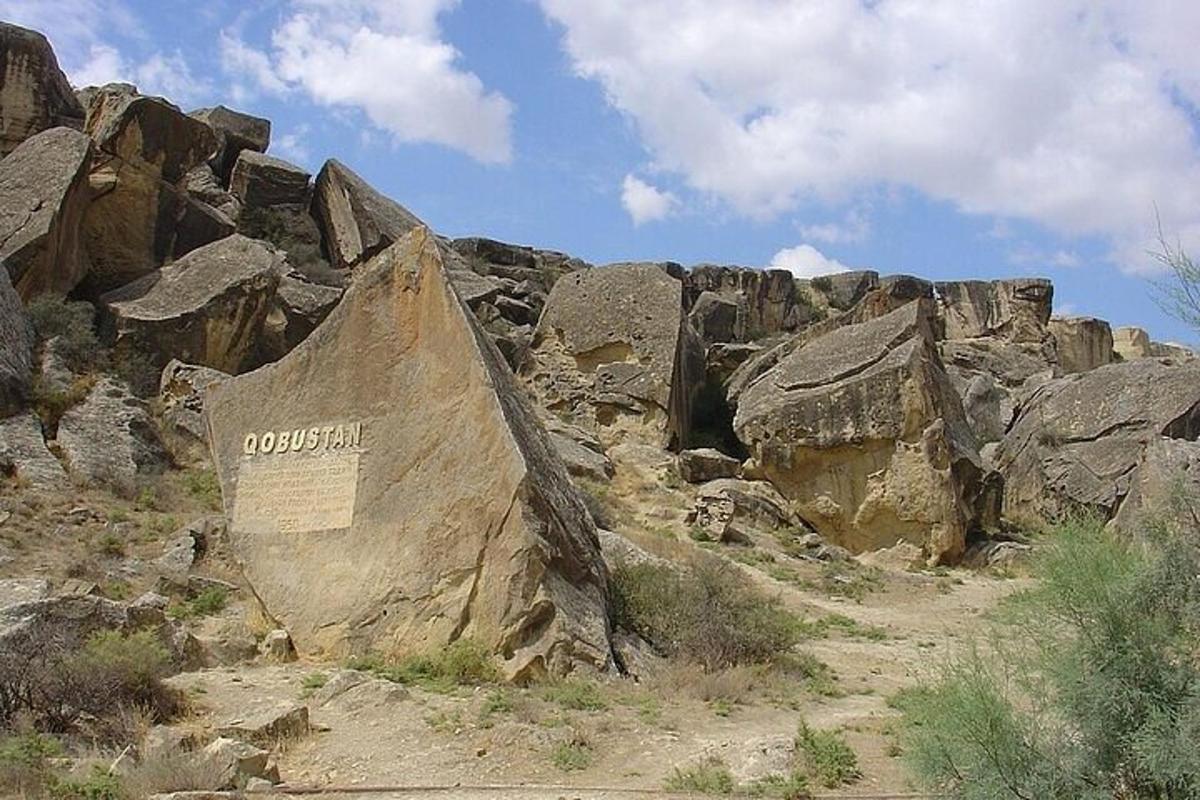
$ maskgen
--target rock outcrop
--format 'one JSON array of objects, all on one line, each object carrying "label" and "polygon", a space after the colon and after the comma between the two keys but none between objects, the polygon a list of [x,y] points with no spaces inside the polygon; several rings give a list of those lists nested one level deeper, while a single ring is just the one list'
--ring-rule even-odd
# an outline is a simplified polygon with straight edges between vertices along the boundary
[{"label": "rock outcrop", "polygon": [[[216,148],[215,134],[207,124],[187,116],[165,100],[133,93],[118,86],[99,89],[90,102],[87,127],[98,148],[89,179],[98,196],[89,204],[85,217],[84,238],[92,266],[89,283],[97,290],[107,290],[139,278],[171,258],[183,255],[189,248],[204,243],[205,237],[224,235],[230,231],[204,211],[184,187],[186,173],[206,161]],[[178,230],[182,224],[188,234],[179,239]]]},{"label": "rock outcrop", "polygon": [[177,463],[184,464],[195,464],[207,461],[209,452],[208,432],[203,415],[203,406],[205,394],[209,386],[227,379],[229,374],[208,367],[171,360],[163,370],[160,378],[159,403],[166,438],[164,443]]},{"label": "rock outcrop", "polygon": [[700,342],[684,315],[681,281],[653,262],[612,265],[570,273],[556,282],[539,323],[530,360],[522,375],[545,409],[566,414],[587,429],[604,432],[607,438],[618,438],[627,431],[643,429],[663,444],[684,445],[690,430],[692,403],[704,379],[704,360]]},{"label": "rock outcrop", "polygon": [[313,283],[294,271],[283,276],[274,295],[267,315],[263,323],[259,346],[259,361],[264,363],[277,360],[290,351],[306,338],[325,318],[342,297],[344,289]]},{"label": "rock outcrop", "polygon": [[247,577],[269,614],[287,628],[300,654],[426,650],[467,636],[497,653],[509,678],[518,680],[580,668],[607,669],[609,661],[605,576],[594,528],[562,464],[504,364],[450,286],[434,237],[422,227],[363,266],[350,290],[316,332],[280,361],[211,388],[206,409],[234,549]]},{"label": "rock outcrop", "polygon": [[994,337],[1013,342],[1040,342],[1046,337],[1053,299],[1053,287],[1048,279],[1031,278],[990,281],[964,281],[942,282],[935,284],[945,338],[950,340],[983,337]]},{"label": "rock outcrop", "polygon": [[1147,444],[1162,436],[1190,440],[1200,437],[1200,362],[1175,363],[1154,359],[1138,359],[1052,380],[1039,387],[1023,406],[996,453],[996,466],[1005,476],[1004,511],[1012,519],[1055,519],[1070,511],[1085,508],[1110,516],[1128,491],[1131,474]]},{"label": "rock outcrop", "polygon": [[58,460],[50,451],[45,443],[41,421],[31,412],[23,412],[0,420],[0,465],[4,473],[27,483],[37,490],[46,491],[64,490],[69,484],[67,474]]},{"label": "rock outcrop", "polygon": [[983,474],[975,439],[966,422],[960,402],[938,357],[934,340],[932,303],[921,299],[871,321],[839,328],[796,349],[745,389],[739,400],[733,427],[770,481],[793,502],[800,515],[829,541],[857,552],[885,548],[904,540],[922,547],[930,562],[950,562],[962,555],[967,534],[982,518]]},{"label": "rock outcrop", "polygon": [[1064,317],[1050,319],[1049,329],[1054,338],[1059,363],[1063,373],[1068,374],[1089,371],[1114,361],[1114,347],[1112,330],[1106,321],[1090,317]]},{"label": "rock outcrop", "polygon": [[981,443],[995,442],[1003,438],[1020,404],[1041,383],[1059,375],[1057,356],[1053,341],[1045,340],[1040,343],[1015,343],[991,337],[939,342],[939,351],[947,371],[960,395],[970,425]]},{"label": "rock outcrop", "polygon": [[92,150],[89,138],[78,131],[61,127],[50,129],[28,138],[0,162],[0,259],[19,294],[27,301],[42,293],[65,294],[75,288],[88,271],[88,260],[83,248],[79,231],[90,196],[88,172]]},{"label": "rock outcrop", "polygon": [[56,57],[45,36],[40,33],[7,23],[0,23],[0,115],[0,158],[6,157],[28,138],[50,128],[62,126],[78,129],[83,127],[85,114],[68,80],[59,67]]},{"label": "rock outcrop", "polygon": [[691,269],[685,279],[686,299],[693,325],[706,344],[721,342],[745,342],[794,331],[816,320],[819,314],[802,287],[798,287],[791,273],[783,270],[765,270],[709,265],[699,265]]},{"label": "rock outcrop", "polygon": [[243,207],[265,207],[277,205],[305,205],[309,202],[310,176],[305,170],[284,160],[248,149],[241,152],[233,168],[229,186],[230,191]]},{"label": "rock outcrop", "polygon": [[216,140],[215,152],[208,162],[212,170],[223,184],[228,184],[231,173],[240,153],[245,150],[263,153],[269,148],[271,125],[270,121],[219,105],[214,107],[194,110],[188,115],[205,123],[212,129]]},{"label": "rock outcrop", "polygon": [[35,334],[19,297],[11,285],[6,275],[0,275],[0,418],[15,413],[23,408],[29,394],[32,368]]},{"label": "rock outcrop", "polygon": [[260,242],[236,234],[201,248],[141,279],[102,296],[101,300],[110,317],[117,354],[134,351],[149,355],[160,369],[172,358],[234,374],[247,366],[255,353],[258,338],[280,280],[283,258]]},{"label": "rock outcrop", "polygon": [[420,220],[402,206],[381,194],[344,165],[331,159],[323,166],[316,179],[313,200],[313,211],[322,229],[331,264],[337,269],[348,269],[366,261],[420,225]]},{"label": "rock outcrop", "polygon": [[1129,490],[1111,523],[1129,535],[1144,535],[1149,525],[1165,523],[1192,527],[1200,517],[1200,442],[1161,437],[1146,446],[1129,482]]}]

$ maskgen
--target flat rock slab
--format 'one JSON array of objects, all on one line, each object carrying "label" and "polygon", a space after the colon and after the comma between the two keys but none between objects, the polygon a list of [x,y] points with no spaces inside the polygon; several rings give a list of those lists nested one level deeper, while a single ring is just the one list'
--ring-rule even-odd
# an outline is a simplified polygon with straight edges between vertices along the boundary
[{"label": "flat rock slab", "polygon": [[45,443],[41,421],[31,412],[25,412],[0,420],[0,460],[10,465],[16,477],[29,483],[33,488],[41,490],[61,490],[69,485],[67,474],[58,460],[50,451]]},{"label": "flat rock slab", "polygon": [[371,260],[324,324],[282,360],[209,389],[206,411],[234,549],[257,596],[289,632],[300,654],[427,650],[467,636],[497,653],[508,676],[514,679],[586,665],[603,670],[609,663],[605,575],[593,526],[548,438],[499,356],[452,289],[432,235],[423,227]]}]

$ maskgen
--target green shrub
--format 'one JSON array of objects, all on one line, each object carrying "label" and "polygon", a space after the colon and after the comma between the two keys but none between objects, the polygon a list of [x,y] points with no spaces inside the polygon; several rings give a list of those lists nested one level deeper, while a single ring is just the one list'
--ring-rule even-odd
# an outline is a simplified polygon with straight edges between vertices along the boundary
[{"label": "green shrub", "polygon": [[49,294],[45,294],[32,299],[26,309],[35,329],[39,343],[43,345],[52,339],[57,339],[55,351],[70,370],[81,373],[92,372],[105,364],[106,352],[98,340],[94,327],[95,310],[90,303],[83,301],[74,302]]},{"label": "green shrub", "polygon": [[125,800],[126,796],[118,776],[108,774],[105,768],[94,764],[90,773],[85,779],[70,779],[57,782],[52,791],[55,800]]},{"label": "green shrub", "polygon": [[663,785],[669,791],[694,792],[703,794],[728,795],[733,793],[735,782],[732,773],[726,764],[718,758],[712,757],[689,767],[675,768]]},{"label": "green shrub", "polygon": [[585,769],[590,766],[593,761],[593,752],[590,746],[585,742],[576,740],[559,743],[553,750],[551,756],[552,763],[562,771],[576,771]]},{"label": "green shrub", "polygon": [[396,660],[390,660],[377,653],[371,653],[350,659],[347,663],[348,668],[369,672],[390,681],[421,686],[436,691],[448,691],[459,685],[484,685],[497,682],[500,678],[500,673],[487,649],[470,639],[459,639],[441,650],[427,653],[409,655]]},{"label": "green shrub", "polygon": [[543,698],[568,710],[593,711],[606,710],[610,704],[595,681],[577,678],[568,678],[548,684],[542,689]]},{"label": "green shrub", "polygon": [[791,650],[798,640],[801,628],[798,619],[782,607],[778,600],[760,594],[735,567],[708,557],[685,571],[652,564],[622,565],[613,570],[611,592],[615,625],[637,633],[666,655],[697,663],[710,670],[745,664],[768,663]]},{"label": "green shrub", "polygon": [[0,794],[28,798],[39,798],[48,793],[55,782],[50,761],[62,755],[62,747],[55,738],[34,733],[0,737]]},{"label": "green shrub", "polygon": [[805,774],[828,788],[834,788],[857,779],[859,775],[856,755],[839,732],[815,730],[801,721],[796,740],[796,750],[799,769]]},{"label": "green shrub", "polygon": [[1139,799],[1173,800],[1200,796],[1200,587],[1200,535],[1192,528],[1151,527],[1137,540],[1115,538],[1097,520],[1079,519],[1064,523],[1039,547],[1032,566],[1036,586],[1013,599],[995,625],[986,648],[975,646],[957,658],[916,702],[900,698],[905,714],[904,751],[922,782],[954,798]]},{"label": "green shrub", "polygon": [[217,586],[212,586],[205,589],[192,599],[175,604],[168,609],[168,614],[175,619],[189,619],[214,615],[224,610],[228,602],[228,591],[225,587]]},{"label": "green shrub", "polygon": [[222,497],[219,481],[214,470],[208,469],[196,469],[185,472],[183,476],[184,487],[190,495],[212,510],[220,510]]},{"label": "green shrub", "polygon": [[752,797],[761,797],[776,798],[780,800],[807,800],[811,797],[809,783],[807,776],[800,772],[795,771],[785,774],[769,775],[754,781],[746,787],[746,793]]}]

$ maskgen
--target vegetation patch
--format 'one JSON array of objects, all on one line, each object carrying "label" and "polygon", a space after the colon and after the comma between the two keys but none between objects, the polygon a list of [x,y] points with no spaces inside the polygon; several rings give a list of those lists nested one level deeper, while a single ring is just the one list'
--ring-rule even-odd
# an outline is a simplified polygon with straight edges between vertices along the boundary
[{"label": "vegetation patch", "polygon": [[609,702],[603,693],[600,686],[594,681],[578,678],[569,678],[547,684],[541,691],[544,699],[568,710],[591,711],[599,711],[609,709]]},{"label": "vegetation patch", "polygon": [[488,650],[471,639],[459,639],[442,650],[405,656],[398,659],[389,659],[376,652],[351,659],[345,664],[348,668],[369,672],[381,678],[398,683],[414,685],[434,691],[449,692],[460,686],[478,686],[499,682],[501,675]]},{"label": "vegetation patch", "polygon": [[692,792],[711,795],[729,795],[733,793],[735,786],[734,776],[723,760],[711,757],[693,765],[675,768],[665,781],[664,788],[671,791]]},{"label": "vegetation patch", "polygon": [[590,745],[579,737],[575,737],[570,740],[557,744],[551,752],[551,762],[559,769],[565,772],[578,771],[586,769],[593,763],[594,753]]},{"label": "vegetation patch", "polygon": [[215,615],[224,610],[228,603],[228,590],[220,586],[213,586],[203,590],[194,598],[173,604],[167,611],[168,615],[176,619],[183,620]]},{"label": "vegetation patch", "polygon": [[856,780],[860,775],[855,753],[839,732],[815,730],[802,721],[799,727],[796,739],[797,768],[813,780],[828,788],[834,788]]}]

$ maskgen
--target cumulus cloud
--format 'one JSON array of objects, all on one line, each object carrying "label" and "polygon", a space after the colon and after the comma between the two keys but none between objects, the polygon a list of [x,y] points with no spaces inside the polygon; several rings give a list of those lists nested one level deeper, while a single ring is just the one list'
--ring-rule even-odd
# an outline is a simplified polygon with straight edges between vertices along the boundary
[{"label": "cumulus cloud", "polygon": [[272,33],[269,53],[253,48],[229,33],[222,38],[221,51],[224,68],[239,81],[248,77],[260,90],[275,93],[294,88],[325,107],[359,109],[373,125],[390,134],[395,141],[433,143],[459,150],[484,163],[506,163],[512,158],[511,129],[512,103],[500,93],[488,90],[476,75],[461,68],[459,51],[442,39],[437,17],[457,5],[457,0],[294,0]]},{"label": "cumulus cloud", "polygon": [[809,244],[802,244],[795,247],[782,249],[774,255],[768,268],[786,270],[800,278],[808,278],[848,271],[849,267],[838,261],[824,255],[821,251]]},{"label": "cumulus cloud", "polygon": [[603,3],[539,0],[544,13],[561,25],[565,49],[579,74],[601,83],[610,102],[632,118],[657,167],[680,174],[692,188],[719,197],[741,214],[767,218],[793,211],[804,201],[844,201],[873,186],[907,186],[968,212],[1035,221],[1063,235],[1101,235],[1113,242],[1115,257],[1141,250],[1153,234],[1153,206],[1157,201],[1165,226],[1193,246],[1200,244],[1200,152],[1190,110],[1200,106],[1200,51],[1186,41],[1200,26],[1200,4],[1152,0],[1007,0],[991,3],[961,3],[954,0],[812,0],[611,0]]},{"label": "cumulus cloud", "polygon": [[671,192],[662,190],[645,182],[630,173],[625,176],[622,186],[622,205],[629,214],[635,226],[639,226],[643,223],[665,219],[676,209],[679,203],[678,198]]},{"label": "cumulus cloud", "polygon": [[870,223],[865,213],[862,209],[855,208],[848,212],[842,221],[800,226],[800,232],[805,239],[831,244],[855,242],[862,242],[870,232]]}]

